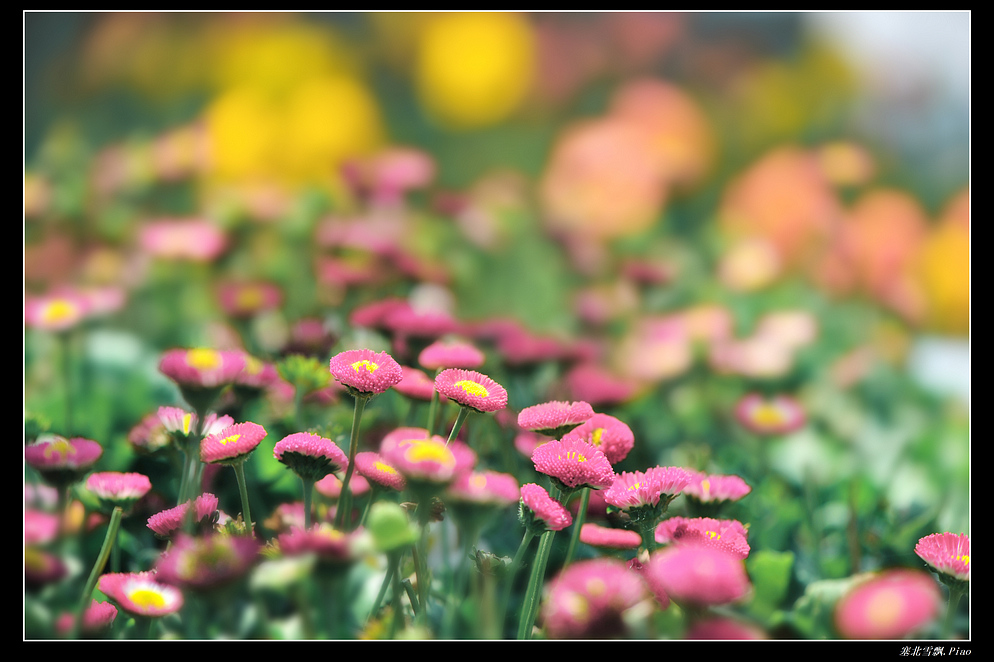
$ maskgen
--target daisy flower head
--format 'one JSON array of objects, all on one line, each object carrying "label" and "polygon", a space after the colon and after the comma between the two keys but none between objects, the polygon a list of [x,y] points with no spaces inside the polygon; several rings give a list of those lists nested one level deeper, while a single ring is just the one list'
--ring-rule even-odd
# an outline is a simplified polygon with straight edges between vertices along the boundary
[{"label": "daisy flower head", "polygon": [[557,401],[552,401],[524,408],[518,415],[518,424],[521,428],[554,437],[561,437],[592,417],[594,413],[590,404],[582,401],[573,402]]},{"label": "daisy flower head", "polygon": [[400,491],[404,489],[406,482],[403,476],[392,466],[383,461],[379,453],[371,451],[364,451],[356,454],[354,462],[356,471],[358,475],[377,485]]},{"label": "daisy flower head", "polygon": [[[190,501],[155,514],[148,518],[146,526],[159,537],[168,539],[177,531],[181,530],[185,522],[187,512],[190,507]],[[202,530],[213,530],[215,519],[215,514],[218,510],[218,498],[210,493],[205,493],[192,501],[194,510],[193,519],[195,524]]]},{"label": "daisy flower head", "polygon": [[506,407],[508,399],[506,390],[489,377],[478,372],[468,370],[451,368],[442,371],[436,376],[435,387],[438,392],[462,406],[483,413],[496,411]]},{"label": "daisy flower head", "polygon": [[246,460],[248,456],[259,444],[266,437],[267,433],[263,426],[250,422],[243,422],[225,428],[219,432],[206,437],[201,441],[200,450],[201,461],[205,463],[232,464],[238,464]]},{"label": "daisy flower head", "polygon": [[326,523],[318,523],[307,529],[292,527],[289,532],[281,533],[278,537],[279,549],[284,555],[293,556],[308,554],[315,554],[321,562],[334,565],[348,564],[355,560],[355,542],[358,534],[343,532]]},{"label": "daisy flower head", "polygon": [[903,569],[895,569],[865,577],[846,593],[836,605],[834,617],[836,629],[841,636],[847,639],[899,639],[918,632],[935,619],[941,608],[941,595],[939,587],[930,575],[922,571]]},{"label": "daisy flower head", "polygon": [[413,439],[400,442],[393,446],[383,449],[384,460],[392,466],[410,482],[436,485],[448,483],[454,478],[456,470],[456,459],[452,451],[439,436],[431,438]]},{"label": "daisy flower head", "polygon": [[159,582],[156,574],[151,572],[140,573],[111,573],[102,575],[99,580],[98,588],[127,613],[136,616],[156,618],[177,612],[183,605],[183,596],[179,589]]},{"label": "daisy flower head", "polygon": [[128,441],[136,452],[143,454],[149,454],[168,446],[172,443],[172,438],[161,421],[157,412],[153,412],[144,416],[128,433]]},{"label": "daisy flower head", "polygon": [[418,364],[431,371],[448,368],[473,369],[483,366],[485,359],[483,352],[470,343],[462,341],[441,339],[433,342],[422,350],[418,357]]},{"label": "daisy flower head", "polygon": [[434,381],[424,372],[418,369],[405,366],[401,366],[402,372],[402,379],[394,386],[395,390],[411,399],[425,401],[430,401],[435,391]]},{"label": "daisy flower head", "polygon": [[218,290],[218,299],[223,311],[230,316],[236,318],[249,318],[263,311],[275,309],[282,305],[283,295],[279,287],[274,284],[266,282],[229,282],[221,285]]},{"label": "daisy flower head", "polygon": [[[112,626],[118,614],[118,610],[111,602],[99,602],[94,598],[85,611],[80,626],[80,633],[84,638],[91,637],[97,637],[108,632]],[[56,629],[60,635],[67,636],[72,632],[76,620],[72,613],[64,613],[56,623]]]},{"label": "daisy flower head", "polygon": [[634,446],[634,435],[630,427],[620,420],[607,414],[596,413],[574,429],[573,433],[582,437],[595,446],[601,449],[612,465],[622,462]]},{"label": "daisy flower head", "polygon": [[36,443],[25,447],[25,461],[39,472],[44,480],[52,486],[61,488],[77,482],[101,457],[103,450],[100,444],[95,441],[81,438],[68,439],[55,435],[40,437]]},{"label": "daisy flower head", "polygon": [[348,457],[333,441],[308,432],[299,432],[287,436],[274,445],[274,457],[303,479],[309,481],[317,481],[329,474],[345,470],[348,465]]},{"label": "daisy flower head", "polygon": [[40,510],[26,509],[24,513],[24,545],[44,545],[56,540],[59,531],[60,517],[56,514]]},{"label": "daisy flower head", "polygon": [[542,613],[542,622],[551,639],[570,639],[579,638],[592,639],[613,638],[624,634],[626,630],[623,613],[649,596],[641,579],[621,561],[608,558],[597,558],[574,563],[561,572],[548,586]]},{"label": "daisy flower head", "polygon": [[446,493],[449,499],[455,502],[500,506],[509,505],[517,502],[520,497],[520,489],[516,478],[509,474],[492,471],[469,471],[456,476]]},{"label": "daisy flower head", "polygon": [[27,326],[48,331],[64,331],[78,325],[90,312],[90,300],[85,296],[75,292],[65,292],[58,294],[51,294],[40,297],[25,297],[25,322]]},{"label": "daisy flower head", "polygon": [[593,445],[574,435],[568,435],[561,440],[554,440],[535,448],[531,458],[536,470],[553,478],[566,490],[571,491],[584,486],[599,489],[610,487],[614,481],[614,471],[603,452]]},{"label": "daisy flower head", "polygon": [[546,490],[537,484],[530,483],[523,485],[520,489],[520,503],[519,518],[526,527],[530,528],[533,523],[539,524],[537,534],[545,530],[559,531],[568,527],[572,524],[572,517],[569,512],[560,502],[551,498]]},{"label": "daisy flower head", "polygon": [[680,494],[691,478],[688,471],[679,467],[657,467],[648,468],[645,472],[624,472],[616,476],[612,484],[604,493],[605,501],[610,505],[629,513],[645,508],[658,510],[660,506],[663,512],[670,501]]},{"label": "daisy flower head", "polygon": [[806,418],[804,410],[800,403],[792,397],[784,394],[766,398],[757,393],[752,393],[743,397],[736,406],[735,411],[736,418],[743,427],[756,434],[765,435],[780,435],[792,432],[803,426]]},{"label": "daisy flower head", "polygon": [[163,583],[200,591],[209,590],[234,581],[246,575],[259,558],[260,545],[253,536],[217,534],[195,537],[180,533],[176,535],[170,548],[160,556],[156,564],[157,577]]},{"label": "daisy flower head", "polygon": [[670,546],[654,553],[650,558],[647,572],[653,582],[658,583],[669,597],[678,603],[699,606],[712,606],[733,603],[743,599],[752,588],[742,560],[724,550],[700,545],[689,544]]},{"label": "daisy flower head", "polygon": [[658,525],[655,530],[655,539],[657,543],[696,544],[723,550],[741,559],[746,559],[751,549],[747,541],[747,530],[738,520],[721,520],[710,518],[686,518],[678,516],[669,518]]},{"label": "daisy flower head", "polygon": [[592,362],[585,362],[575,366],[565,375],[565,382],[568,390],[574,398],[588,402],[593,406],[609,406],[622,404],[632,399],[643,387],[635,380],[617,375],[608,369]]},{"label": "daisy flower head", "polygon": [[921,538],[915,546],[915,553],[927,563],[939,576],[944,583],[970,583],[970,538],[965,534],[947,533],[937,533]]},{"label": "daisy flower head", "polygon": [[66,564],[57,556],[35,546],[24,546],[24,581],[26,589],[35,589],[61,580],[69,572]]},{"label": "daisy flower head", "polygon": [[375,352],[369,349],[355,349],[342,352],[333,357],[330,362],[330,371],[337,381],[343,384],[354,397],[368,398],[384,392],[402,380],[403,373],[399,364],[386,352]]},{"label": "daisy flower head", "polygon": [[699,472],[691,472],[691,479],[683,491],[684,495],[702,503],[709,503],[739,500],[751,492],[751,487],[740,477],[736,475],[723,475],[707,474]]},{"label": "daisy flower head", "polygon": [[581,528],[579,541],[597,548],[617,550],[630,550],[637,549],[642,543],[642,536],[637,532],[632,530],[611,528],[592,523],[584,523]]},{"label": "daisy flower head", "polygon": [[159,371],[182,388],[207,389],[223,387],[234,382],[245,368],[244,356],[243,352],[217,350],[206,348],[195,348],[191,349],[172,349],[164,353],[160,361]]},{"label": "daisy flower head", "polygon": [[85,484],[86,488],[98,498],[105,510],[110,510],[119,505],[126,512],[139,500],[149,492],[152,486],[148,476],[137,473],[107,472],[98,472],[90,475],[87,479]]},{"label": "daisy flower head", "polygon": [[[337,477],[334,473],[330,473],[314,483],[314,487],[319,493],[328,498],[336,500],[340,498],[343,484],[342,480]],[[367,479],[355,472],[350,479],[349,489],[354,497],[362,496],[370,491],[371,487]]]}]

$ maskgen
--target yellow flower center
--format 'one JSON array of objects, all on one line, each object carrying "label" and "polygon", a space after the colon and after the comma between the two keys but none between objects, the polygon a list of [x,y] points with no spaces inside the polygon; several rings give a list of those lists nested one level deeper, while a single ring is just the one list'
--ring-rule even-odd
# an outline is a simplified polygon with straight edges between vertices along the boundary
[{"label": "yellow flower center", "polygon": [[185,435],[189,435],[191,427],[192,417],[192,413],[184,413],[182,421],[183,431]]},{"label": "yellow flower center", "polygon": [[380,461],[376,461],[374,466],[378,470],[392,475],[396,475],[397,473],[396,469],[393,467]]},{"label": "yellow flower center", "polygon": [[969,566],[969,555],[965,555],[956,556],[954,560],[961,561],[966,565]]},{"label": "yellow flower center", "polygon": [[604,581],[597,577],[589,579],[586,583],[587,592],[590,596],[595,597],[602,595],[606,590],[606,585]]},{"label": "yellow flower center", "polygon": [[219,368],[222,363],[222,357],[218,352],[210,349],[190,349],[186,355],[186,363],[197,370],[210,370]]},{"label": "yellow flower center", "polygon": [[250,375],[257,375],[261,373],[264,368],[264,363],[255,357],[249,356],[245,356],[245,372]]},{"label": "yellow flower center", "polygon": [[465,392],[478,397],[488,397],[489,393],[482,385],[470,380],[460,380],[455,383],[455,386],[462,388]]},{"label": "yellow flower center", "polygon": [[166,603],[165,598],[158,592],[154,590],[146,588],[141,588],[132,591],[128,597],[135,605],[143,609],[160,609],[164,607]]},{"label": "yellow flower center", "polygon": [[782,411],[774,405],[769,403],[763,403],[755,407],[752,413],[753,420],[757,423],[764,426],[776,426],[785,423],[785,417]]},{"label": "yellow flower center", "polygon": [[219,444],[226,445],[230,443],[234,443],[238,441],[241,435],[239,434],[234,434],[219,440]]},{"label": "yellow flower center", "polygon": [[361,368],[365,368],[367,372],[372,373],[380,367],[375,363],[365,359],[358,361],[351,364],[352,369],[356,372],[359,373]]},{"label": "yellow flower center", "polygon": [[470,485],[473,489],[480,490],[486,488],[487,480],[486,476],[480,474],[472,475],[469,481]]},{"label": "yellow flower center", "polygon": [[412,443],[405,452],[407,459],[413,462],[436,462],[447,465],[452,465],[455,461],[451,451],[444,444],[426,441]]},{"label": "yellow flower center", "polygon": [[44,452],[45,459],[52,459],[53,456],[59,459],[64,459],[71,455],[76,454],[76,450],[67,439],[62,438],[58,438],[49,443]]},{"label": "yellow flower center", "polygon": [[720,536],[721,537],[719,533],[714,531],[705,531],[705,536],[706,536],[713,540],[714,539],[720,539]]},{"label": "yellow flower center", "polygon": [[706,498],[709,496],[710,486],[710,482],[707,478],[701,481],[701,485],[704,497]]},{"label": "yellow flower center", "polygon": [[887,589],[879,592],[871,598],[866,607],[866,616],[875,626],[884,627],[891,625],[895,620],[899,618],[904,608],[904,603],[900,593],[891,589]]},{"label": "yellow flower center", "polygon": [[255,309],[261,306],[264,302],[264,298],[261,290],[256,287],[245,287],[238,292],[236,296],[236,304],[238,308],[245,309]]},{"label": "yellow flower center", "polygon": [[601,444],[602,437],[604,430],[603,428],[596,428],[593,432],[591,436],[591,443],[594,445],[599,447]]},{"label": "yellow flower center", "polygon": [[641,483],[637,482],[632,485],[628,487],[628,491],[632,491],[637,490],[641,488]]},{"label": "yellow flower center", "polygon": [[46,307],[42,315],[43,320],[49,324],[62,322],[70,319],[77,314],[78,308],[70,301],[62,299],[58,299],[49,303]]},{"label": "yellow flower center", "polygon": [[564,459],[572,461],[585,462],[587,459],[583,454],[576,451],[567,451],[564,457],[560,455],[560,459]]}]

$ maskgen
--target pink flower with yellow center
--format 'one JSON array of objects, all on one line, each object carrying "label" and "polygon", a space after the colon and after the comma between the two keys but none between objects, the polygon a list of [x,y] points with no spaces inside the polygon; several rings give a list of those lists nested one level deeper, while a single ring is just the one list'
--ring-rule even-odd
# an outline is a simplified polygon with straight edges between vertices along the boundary
[{"label": "pink flower with yellow center", "polygon": [[968,582],[970,581],[970,538],[965,534],[947,533],[937,533],[921,538],[915,546],[915,553],[921,558],[935,571],[941,575]]},{"label": "pink flower with yellow center", "polygon": [[370,397],[384,392],[401,381],[403,375],[400,365],[386,352],[375,352],[369,349],[357,349],[342,352],[333,357],[330,362],[330,371],[337,381],[342,382],[355,397]]},{"label": "pink flower with yellow center", "polygon": [[518,415],[518,425],[524,429],[538,432],[552,436],[561,436],[573,429],[594,415],[593,410],[589,403],[581,401],[574,402],[556,401],[552,401],[524,408]]},{"label": "pink flower with yellow center", "polygon": [[900,639],[920,631],[938,616],[941,606],[941,592],[934,579],[925,572],[905,569],[896,569],[868,576],[847,592],[837,604],[835,610],[835,626],[841,636],[847,639]]},{"label": "pink flower with yellow center", "polygon": [[362,477],[375,484],[399,491],[403,490],[406,484],[405,478],[392,466],[384,461],[378,453],[370,451],[358,452],[355,457],[355,471]]},{"label": "pink flower with yellow center", "polygon": [[210,590],[237,580],[247,574],[259,558],[260,544],[254,537],[216,534],[212,535],[193,537],[183,534],[177,534],[170,548],[160,556],[155,566],[158,578],[163,583],[199,591]]},{"label": "pink flower with yellow center", "polygon": [[40,439],[34,444],[26,446],[24,450],[26,463],[36,469],[47,483],[58,488],[66,487],[81,479],[86,472],[93,466],[102,455],[103,449],[96,441],[79,438],[67,439],[60,436],[51,436]]},{"label": "pink flower with yellow center", "polygon": [[680,604],[702,606],[722,605],[740,601],[750,592],[751,586],[742,560],[723,550],[694,544],[669,546],[651,556],[647,571],[647,579],[661,587],[669,597]]},{"label": "pink flower with yellow center", "polygon": [[50,331],[63,331],[77,325],[89,314],[91,306],[88,297],[72,292],[66,292],[59,294],[52,294],[40,297],[25,297],[25,322],[27,326]]},{"label": "pink flower with yellow center", "polygon": [[457,475],[447,490],[446,495],[452,500],[458,502],[467,502],[484,505],[489,504],[498,506],[509,505],[518,501],[520,497],[520,489],[516,478],[509,474],[491,471],[475,472],[471,471]]},{"label": "pink flower with yellow center", "polygon": [[549,637],[555,639],[580,638],[610,638],[622,635],[626,632],[623,616],[624,612],[645,599],[648,594],[642,580],[621,561],[608,558],[598,558],[576,562],[565,569],[549,584],[541,618]]},{"label": "pink flower with yellow center", "polygon": [[456,458],[440,437],[407,440],[384,450],[384,460],[391,466],[395,467],[407,480],[422,483],[447,483],[453,479],[456,469]]},{"label": "pink flower with yellow center", "polygon": [[603,451],[609,462],[613,465],[625,459],[634,445],[634,434],[629,426],[615,417],[605,414],[596,413],[572,431],[573,435],[579,435]]},{"label": "pink flower with yellow center", "polygon": [[686,518],[677,516],[668,519],[659,524],[655,531],[655,539],[657,543],[698,544],[724,550],[741,559],[745,559],[751,551],[747,541],[747,530],[738,520],[721,520],[710,518]]},{"label": "pink flower with yellow center", "polygon": [[238,318],[247,318],[264,311],[277,308],[281,305],[283,298],[281,290],[275,284],[263,282],[250,282],[246,283],[228,283],[221,285],[218,291],[218,297],[222,308],[226,314]]},{"label": "pink flower with yellow center", "polygon": [[100,576],[99,589],[118,605],[121,609],[130,614],[143,617],[161,617],[178,611],[183,605],[183,595],[177,588],[158,582],[156,574],[151,572],[141,573],[111,573]]},{"label": "pink flower with yellow center", "polygon": [[787,395],[777,395],[770,398],[765,398],[756,392],[742,397],[735,409],[735,415],[740,424],[754,433],[764,435],[778,435],[790,433],[804,426],[806,418],[804,410],[798,401]]},{"label": "pink flower with yellow center", "polygon": [[245,368],[243,353],[234,351],[222,351],[206,348],[196,348],[192,349],[175,349],[165,352],[159,364],[159,371],[182,387],[205,389],[222,387],[234,382]]},{"label": "pink flower with yellow center", "polygon": [[353,548],[356,536],[336,529],[327,523],[319,523],[308,529],[294,527],[288,532],[279,534],[278,538],[279,548],[284,555],[293,556],[313,553],[323,562],[335,564],[350,563],[356,558]]},{"label": "pink flower with yellow center", "polygon": [[619,529],[602,526],[594,523],[586,523],[581,526],[580,541],[597,548],[621,550],[637,549],[642,543],[641,535],[637,532],[625,529]]},{"label": "pink flower with yellow center", "polygon": [[460,405],[482,413],[496,411],[506,407],[508,399],[506,390],[489,377],[478,372],[460,369],[446,369],[439,373],[435,380],[435,386],[439,393],[456,402]]},{"label": "pink flower with yellow center", "polygon": [[574,435],[568,435],[561,440],[554,440],[540,446],[533,451],[532,459],[536,470],[558,480],[565,488],[573,490],[584,486],[599,489],[610,487],[614,481],[614,471],[603,452],[591,444]]},{"label": "pink flower with yellow center", "polygon": [[266,430],[260,425],[250,422],[245,422],[230,426],[215,434],[207,436],[201,441],[200,450],[201,461],[206,463],[237,464],[247,459],[248,455],[252,452],[267,435]]},{"label": "pink flower with yellow center", "polygon": [[427,346],[418,356],[418,364],[429,370],[437,370],[447,368],[474,369],[483,365],[485,358],[484,353],[468,342],[454,340],[438,340]]},{"label": "pink flower with yellow center", "polygon": [[645,506],[656,506],[662,502],[667,503],[680,494],[690,479],[690,474],[684,469],[677,467],[653,467],[643,472],[625,472],[615,477],[611,485],[604,493],[605,502],[622,510],[628,510]]},{"label": "pink flower with yellow center", "polygon": [[572,516],[560,502],[551,498],[546,490],[537,484],[530,483],[522,486],[520,490],[520,502],[534,517],[543,522],[546,529],[554,531],[559,531],[568,527],[572,524]]},{"label": "pink flower with yellow center", "polygon": [[[157,410],[157,416],[167,431],[174,434],[180,434],[186,437],[197,434],[198,430],[198,418],[196,413],[186,411],[180,408],[163,406]],[[214,434],[229,426],[234,425],[234,420],[228,415],[219,416],[212,412],[207,415],[203,432],[204,436]]]},{"label": "pink flower with yellow center", "polygon": [[741,477],[734,475],[717,475],[692,472],[691,480],[683,490],[683,494],[703,503],[707,503],[727,501],[735,501],[750,493],[751,488]]}]

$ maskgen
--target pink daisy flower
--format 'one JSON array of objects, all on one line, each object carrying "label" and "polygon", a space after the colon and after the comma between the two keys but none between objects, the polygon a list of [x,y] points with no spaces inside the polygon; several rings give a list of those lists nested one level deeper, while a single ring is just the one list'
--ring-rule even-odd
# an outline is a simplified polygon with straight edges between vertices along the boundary
[{"label": "pink daisy flower", "polygon": [[87,479],[85,485],[87,490],[94,494],[108,510],[116,506],[120,506],[126,511],[149,492],[152,486],[149,478],[143,474],[135,473],[107,472],[92,473]]},{"label": "pink daisy flower", "polygon": [[161,617],[178,611],[183,605],[183,595],[177,588],[159,582],[155,573],[149,572],[140,573],[111,573],[102,575],[99,580],[98,588],[128,614],[144,617]]},{"label": "pink daisy flower", "polygon": [[183,388],[208,389],[223,387],[234,382],[245,368],[244,353],[235,351],[222,351],[204,348],[194,349],[175,349],[165,352],[159,364],[159,371]]},{"label": "pink daisy flower", "polygon": [[40,297],[25,297],[25,322],[27,326],[48,331],[63,331],[75,326],[85,319],[90,311],[91,304],[89,299],[84,295],[74,292],[64,292],[57,294],[51,294]]},{"label": "pink daisy flower", "polygon": [[683,490],[683,494],[703,503],[709,503],[727,501],[735,501],[742,498],[751,491],[751,487],[740,477],[736,475],[716,475],[697,472],[691,472],[691,480]]},{"label": "pink daisy flower", "polygon": [[356,556],[354,549],[356,536],[336,529],[327,523],[319,523],[308,529],[292,527],[290,531],[278,535],[279,550],[286,556],[294,556],[308,554],[315,554],[322,562],[337,565],[350,563],[355,560]]},{"label": "pink daisy flower", "polygon": [[467,502],[475,504],[502,506],[516,503],[520,497],[520,489],[516,478],[512,475],[493,471],[475,472],[471,471],[457,475],[446,491],[447,497],[453,501],[460,502]]},{"label": "pink daisy flower", "polygon": [[795,431],[805,424],[805,412],[797,400],[787,395],[778,395],[768,399],[757,393],[752,393],[742,398],[736,406],[735,415],[740,424],[754,433],[764,435],[780,435]]},{"label": "pink daisy flower", "polygon": [[310,481],[316,481],[336,472],[344,471],[348,465],[348,456],[335,444],[330,440],[308,432],[299,432],[287,436],[274,445],[274,457],[304,479]]},{"label": "pink daisy flower", "polygon": [[24,450],[26,463],[35,468],[49,484],[58,487],[65,487],[79,480],[101,457],[103,449],[97,442],[81,438],[66,439],[60,436],[41,437],[36,443],[26,446]]},{"label": "pink daisy flower", "polygon": [[149,254],[166,259],[199,261],[204,262],[211,261],[222,253],[227,248],[227,240],[222,230],[205,221],[163,220],[144,224],[141,230],[139,240],[142,247]]},{"label": "pink daisy flower", "polygon": [[24,545],[43,545],[54,541],[58,535],[60,520],[59,516],[53,513],[28,508],[24,513]]},{"label": "pink daisy flower", "polygon": [[409,481],[421,483],[443,484],[452,480],[456,471],[456,458],[441,438],[437,437],[428,439],[407,440],[389,448],[383,449],[384,460],[395,468]]},{"label": "pink daisy flower", "polygon": [[506,407],[508,399],[506,390],[489,377],[474,371],[459,369],[445,369],[437,375],[435,381],[435,386],[439,393],[456,402],[460,405],[482,413],[496,411]]},{"label": "pink daisy flower", "polygon": [[588,402],[593,406],[608,406],[622,404],[632,399],[640,390],[639,382],[616,375],[612,372],[594,363],[586,362],[578,365],[569,370],[565,377],[566,387],[573,398]]},{"label": "pink daisy flower", "polygon": [[[107,632],[112,626],[118,614],[118,609],[112,604],[108,602],[99,602],[94,598],[85,611],[80,626],[80,634],[85,637],[95,637]],[[71,613],[65,613],[56,621],[56,631],[62,636],[70,635],[75,624],[75,616]]]},{"label": "pink daisy flower", "polygon": [[915,553],[927,563],[934,571],[947,578],[966,582],[970,582],[970,538],[965,534],[947,533],[937,533],[921,538],[915,546]]},{"label": "pink daisy flower", "polygon": [[576,402],[552,401],[524,408],[518,415],[518,424],[521,428],[556,437],[560,437],[589,419],[594,415],[593,409],[588,403],[580,401]]},{"label": "pink daisy flower", "polygon": [[171,438],[156,412],[145,415],[128,433],[128,441],[138,453],[152,453],[171,444]]},{"label": "pink daisy flower", "polygon": [[67,574],[67,567],[58,557],[34,546],[25,546],[24,551],[24,583],[27,588],[37,588],[60,580]]},{"label": "pink daisy flower", "polygon": [[476,369],[483,365],[485,361],[484,353],[467,342],[455,340],[437,340],[429,345],[419,354],[418,361],[421,366],[431,371],[447,368]]},{"label": "pink daisy flower", "polygon": [[925,572],[903,569],[895,569],[867,577],[847,592],[837,604],[835,610],[835,625],[840,635],[847,639],[900,639],[919,631],[935,619],[941,609],[941,593],[934,579]]},{"label": "pink daisy flower", "polygon": [[333,357],[330,362],[330,370],[335,379],[345,385],[354,397],[368,397],[382,393],[399,382],[403,375],[400,365],[386,352],[376,353],[369,349],[357,349],[342,352]]},{"label": "pink daisy flower", "polygon": [[[416,440],[426,439],[432,436],[426,428],[406,427],[400,427],[393,430],[385,435],[381,441],[379,449],[380,456],[384,456],[393,452],[396,447],[410,442]],[[435,435],[434,438],[441,438]]]},{"label": "pink daisy flower", "polygon": [[[343,482],[334,473],[330,473],[319,480],[315,482],[314,486],[317,491],[324,496],[330,499],[340,499]],[[370,484],[364,476],[354,473],[350,480],[349,489],[353,496],[360,496],[369,492],[371,488]]]},{"label": "pink daisy flower", "polygon": [[684,469],[677,467],[652,467],[643,472],[625,472],[616,476],[612,484],[604,493],[605,502],[624,511],[647,506],[654,507],[662,503],[667,504],[681,492],[690,479],[690,474]]},{"label": "pink daisy flower", "polygon": [[654,582],[658,582],[668,596],[679,603],[700,606],[724,605],[741,600],[750,592],[751,586],[742,560],[723,550],[697,545],[673,545],[651,555],[647,571]]},{"label": "pink daisy flower", "polygon": [[[191,503],[187,502],[153,515],[147,519],[147,527],[160,537],[165,538],[171,537],[173,533],[181,529],[184,524],[186,515]],[[218,509],[218,499],[214,494],[205,493],[193,500],[194,508],[194,521],[200,528],[213,528],[212,517]]]},{"label": "pink daisy flower", "polygon": [[417,400],[430,401],[435,391],[434,381],[425,373],[418,369],[405,366],[401,366],[402,372],[402,379],[394,386],[395,390],[408,397]]},{"label": "pink daisy flower", "polygon": [[523,520],[527,512],[531,514],[532,519],[542,522],[542,530],[559,531],[568,527],[572,524],[572,517],[561,503],[551,498],[546,490],[537,484],[531,483],[523,485],[520,489],[520,501],[523,507],[520,515]]},{"label": "pink daisy flower", "polygon": [[[167,431],[173,434],[181,434],[184,438],[198,433],[198,418],[196,413],[186,411],[180,408],[175,407],[161,406],[157,413],[159,419]],[[212,412],[207,415],[203,433],[204,436],[215,434],[235,423],[232,417],[227,415],[220,416]]]},{"label": "pink daisy flower", "polygon": [[625,529],[619,529],[602,526],[594,523],[586,523],[581,526],[580,541],[592,546],[604,549],[623,550],[637,549],[642,543],[641,535],[637,532]]},{"label": "pink daisy flower", "polygon": [[194,537],[178,533],[171,547],[159,557],[155,567],[158,579],[163,583],[200,591],[206,591],[234,581],[246,575],[259,558],[260,545],[254,537],[237,535],[213,535]]},{"label": "pink daisy flower", "polygon": [[271,283],[263,282],[247,282],[243,283],[230,282],[221,285],[218,290],[218,297],[222,310],[231,317],[240,318],[249,318],[261,312],[278,308],[282,304],[283,294],[279,287]]},{"label": "pink daisy flower", "polygon": [[355,308],[350,315],[349,320],[351,325],[365,328],[386,329],[385,322],[386,317],[395,310],[410,307],[406,300],[399,298],[388,298]]},{"label": "pink daisy flower", "polygon": [[443,310],[420,310],[408,305],[404,307],[397,307],[387,313],[384,317],[383,322],[387,329],[399,335],[422,338],[436,338],[459,331],[459,323]]},{"label": "pink daisy flower", "polygon": [[398,491],[403,490],[406,484],[404,477],[392,466],[383,461],[379,453],[368,451],[357,453],[355,457],[355,470],[359,476],[378,485]]},{"label": "pink daisy flower", "polygon": [[659,524],[655,531],[655,540],[659,543],[697,544],[724,550],[741,559],[745,559],[751,550],[747,542],[747,530],[738,520],[721,520],[709,518],[694,518],[672,517]]},{"label": "pink daisy flower", "polygon": [[602,450],[613,466],[624,459],[634,446],[634,434],[629,426],[615,417],[605,414],[595,413],[594,415],[573,430],[573,434],[583,438],[596,447]]},{"label": "pink daisy flower", "polygon": [[250,422],[244,422],[230,426],[215,434],[210,435],[201,440],[200,451],[200,460],[206,463],[237,464],[243,462],[267,435],[266,430],[260,425]]},{"label": "pink daisy flower", "polygon": [[236,390],[260,391],[273,385],[281,379],[274,364],[263,361],[246,353],[242,353],[246,364],[243,371],[239,374],[234,383]]},{"label": "pink daisy flower", "polygon": [[554,440],[536,448],[531,457],[536,470],[550,476],[561,483],[569,491],[585,486],[597,489],[610,487],[614,480],[613,468],[601,450],[577,437],[569,435],[561,440]]},{"label": "pink daisy flower", "polygon": [[608,558],[600,558],[576,562],[563,571],[549,584],[542,612],[542,622],[550,638],[557,639],[583,638],[588,639],[611,638],[623,635],[626,630],[623,618],[624,612],[648,597],[644,584],[637,575],[629,570],[624,562]]}]

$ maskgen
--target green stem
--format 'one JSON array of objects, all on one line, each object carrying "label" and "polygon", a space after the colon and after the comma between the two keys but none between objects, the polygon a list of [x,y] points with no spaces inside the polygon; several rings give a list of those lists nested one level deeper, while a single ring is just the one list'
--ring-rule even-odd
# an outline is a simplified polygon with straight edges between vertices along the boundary
[{"label": "green stem", "polygon": [[517,636],[517,640],[531,640],[532,631],[537,614],[542,586],[554,536],[556,532],[552,530],[547,530],[542,533],[523,603]]},{"label": "green stem", "polygon": [[303,489],[304,523],[305,530],[310,529],[312,516],[311,513],[311,506],[314,481],[301,477]]},{"label": "green stem", "polygon": [[953,623],[959,600],[964,593],[964,591],[952,588],[949,589],[949,597],[946,616],[943,628],[943,638],[951,641],[953,633]]},{"label": "green stem", "polygon": [[430,438],[434,433],[434,428],[436,420],[438,408],[439,408],[439,395],[437,390],[433,391],[429,407],[429,411],[427,425],[428,434]]},{"label": "green stem", "polygon": [[367,618],[367,622],[375,616],[384,597],[388,588],[394,584],[394,579],[398,572],[401,554],[396,551],[390,551],[388,554],[388,569],[372,607]]},{"label": "green stem", "polygon": [[[253,523],[251,518],[247,488],[244,472],[244,461],[233,465],[239,489],[242,506],[243,518],[251,533],[253,529]],[[192,504],[190,510],[193,511]]]},{"label": "green stem", "polygon": [[498,611],[497,622],[503,633],[504,623],[515,576],[520,567],[523,556],[528,547],[535,535],[530,529],[526,529],[525,533],[517,551],[514,556],[504,579],[505,585]]},{"label": "green stem", "polygon": [[77,611],[73,632],[73,638],[77,638],[82,622],[83,615],[92,598],[92,594],[109,556],[116,539],[123,515],[123,509],[118,506],[112,512],[107,532],[96,561],[87,580]]},{"label": "green stem", "polygon": [[417,582],[417,589],[419,608],[417,615],[417,624],[421,626],[427,626],[428,599],[430,579],[428,575],[427,558],[428,523],[430,518],[431,504],[429,498],[419,500],[417,511],[420,528],[420,536],[415,548],[415,567]]},{"label": "green stem", "polygon": [[67,437],[71,437],[73,430],[73,399],[71,351],[69,333],[59,333],[59,337],[62,348],[62,366],[65,394],[65,433]]},{"label": "green stem", "polygon": [[[577,515],[574,521],[569,545],[563,567],[567,567],[573,558],[577,545],[579,539],[580,531],[584,522],[586,513],[589,505],[590,491],[590,487],[583,487],[581,493],[581,498]],[[563,504],[565,506],[566,499],[564,499]]]},{"label": "green stem", "polygon": [[455,438],[463,424],[470,410],[468,407],[461,407],[446,442],[446,446]]},{"label": "green stem", "polygon": [[335,518],[335,528],[344,531],[347,514],[351,509],[351,492],[349,486],[354,468],[354,461],[358,446],[359,428],[361,419],[368,397],[358,395],[355,399],[355,406],[351,432],[348,464],[344,478]]}]

